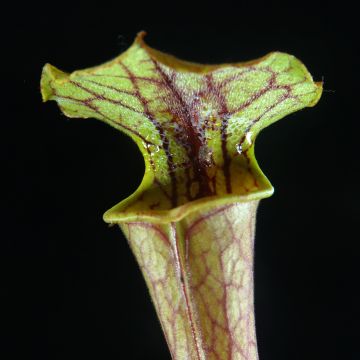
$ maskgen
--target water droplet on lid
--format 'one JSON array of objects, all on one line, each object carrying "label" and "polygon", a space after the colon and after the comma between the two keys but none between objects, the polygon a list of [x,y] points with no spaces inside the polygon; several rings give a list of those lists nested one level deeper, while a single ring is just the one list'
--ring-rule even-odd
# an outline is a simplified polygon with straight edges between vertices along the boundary
[{"label": "water droplet on lid", "polygon": [[252,139],[251,138],[252,134],[253,133],[249,132],[246,134],[246,139],[249,145],[253,144],[252,143]]},{"label": "water droplet on lid", "polygon": [[238,154],[242,154],[242,145],[241,144],[237,144],[236,147],[236,151],[237,149]]}]

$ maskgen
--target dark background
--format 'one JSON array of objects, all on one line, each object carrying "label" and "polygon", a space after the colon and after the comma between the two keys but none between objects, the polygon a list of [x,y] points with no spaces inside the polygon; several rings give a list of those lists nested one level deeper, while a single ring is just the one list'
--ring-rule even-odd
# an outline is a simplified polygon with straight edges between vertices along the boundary
[{"label": "dark background", "polygon": [[273,50],[285,51],[295,55],[305,63],[315,80],[325,79],[324,93],[318,105],[289,116],[265,130],[257,139],[256,152],[260,165],[275,187],[275,194],[261,203],[258,215],[255,274],[256,319],[260,360],[360,359],[359,336],[359,271],[358,122],[358,81],[357,22],[354,10],[345,3],[316,5],[297,2],[277,4],[237,1],[198,4],[172,1],[160,6],[153,2],[141,3],[127,0],[115,2],[26,4],[12,3],[2,14],[2,23],[10,23],[1,34],[7,48],[3,57],[13,63],[3,73],[8,91],[2,98],[2,135],[3,177],[10,183],[3,187],[3,208],[5,212],[1,244],[1,298],[6,300],[1,310],[0,358],[5,359],[21,358],[32,359],[152,359],[161,360],[170,358],[144,282],[124,237],[118,228],[109,228],[102,220],[103,212],[133,192],[141,181],[143,170],[142,158],[131,140],[108,126],[95,120],[69,120],[62,115],[54,102],[42,104],[39,91],[41,68],[47,61],[66,71],[93,66],[115,57],[129,46],[138,31],[146,29],[148,45],[191,61],[214,63],[248,60],[259,57]]}]

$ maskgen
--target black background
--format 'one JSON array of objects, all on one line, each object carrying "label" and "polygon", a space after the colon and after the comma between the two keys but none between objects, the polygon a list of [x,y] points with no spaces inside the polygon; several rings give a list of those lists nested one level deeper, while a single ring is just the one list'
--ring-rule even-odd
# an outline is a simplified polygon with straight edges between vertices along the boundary
[{"label": "black background", "polygon": [[70,120],[61,115],[55,103],[42,104],[39,92],[40,69],[47,61],[66,71],[93,66],[113,58],[130,46],[137,31],[146,30],[148,45],[191,61],[213,63],[248,60],[259,57],[273,50],[284,51],[295,55],[305,63],[315,80],[324,80],[324,93],[318,105],[289,116],[265,130],[257,139],[256,152],[260,165],[275,187],[274,197],[262,201],[258,214],[255,275],[257,332],[260,360],[360,359],[359,336],[359,298],[358,173],[358,77],[359,57],[357,52],[356,17],[346,3],[307,4],[303,2],[277,4],[236,1],[198,4],[172,1],[162,5],[152,2],[142,3],[131,1],[74,3],[16,4],[2,13],[2,23],[11,23],[2,33],[6,46],[5,58],[12,63],[3,73],[12,77],[2,85],[8,89],[2,99],[2,114],[3,178],[10,180],[3,188],[5,222],[1,244],[1,297],[6,300],[1,311],[1,352],[3,360],[24,356],[28,359],[170,359],[169,354],[139,269],[119,228],[109,228],[102,220],[103,212],[133,192],[141,181],[144,163],[131,139],[95,120]]}]

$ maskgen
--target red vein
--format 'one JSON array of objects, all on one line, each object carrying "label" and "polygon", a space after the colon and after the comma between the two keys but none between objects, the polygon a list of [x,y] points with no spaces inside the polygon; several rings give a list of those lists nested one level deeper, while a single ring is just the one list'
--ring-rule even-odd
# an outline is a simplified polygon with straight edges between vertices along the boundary
[{"label": "red vein", "polygon": [[[124,75],[117,75],[99,74],[89,74],[87,75],[98,77],[114,78],[127,79],[128,81],[128,77]],[[153,83],[157,85],[161,85],[161,81],[155,78],[145,77],[140,76],[136,76],[136,77],[138,80],[148,82]]]},{"label": "red vein", "polygon": [[108,98],[103,95],[96,93],[96,92],[89,89],[79,83],[72,80],[68,81],[75,86],[90,94],[94,96],[94,100],[106,101],[116,105],[119,105],[127,109],[137,113],[141,113],[140,111],[126,104],[119,100],[116,100]]},{"label": "red vein", "polygon": [[225,179],[226,187],[226,193],[232,193],[231,184],[231,180],[230,167],[231,159],[229,156],[227,149],[227,130],[229,117],[228,114],[229,111],[226,103],[226,99],[220,89],[215,87],[211,73],[206,76],[207,88],[216,98],[220,107],[219,115],[221,119],[221,125],[220,129],[221,133],[221,146],[223,157],[223,170]]},{"label": "red vein", "polygon": [[81,80],[95,85],[100,87],[115,91],[116,92],[122,94],[131,95],[129,96],[134,96],[136,95],[132,92],[127,90],[121,89],[115,87],[110,85],[104,84],[88,79],[83,79]]},{"label": "red vein", "polygon": [[100,111],[97,106],[91,103],[94,99],[79,99],[68,96],[60,95],[56,94],[55,89],[53,89],[55,98],[64,99],[68,100],[73,101],[81,105],[90,109],[113,125],[114,127],[118,127],[122,128],[126,131],[124,132],[129,132],[140,138],[142,141],[148,145],[154,145],[154,143],[148,140],[139,133],[131,128],[112,119]]},{"label": "red vein", "polygon": [[[183,294],[185,299],[187,314],[188,314],[191,330],[192,335],[195,347],[197,358],[197,360],[201,360],[200,353],[200,347],[196,333],[194,320],[190,303],[189,295],[188,295],[186,286],[184,281],[180,281]],[[172,237],[174,242],[175,258],[179,268],[180,275],[182,279],[186,279],[186,272],[185,272],[180,259],[178,244],[178,236],[176,227],[176,223],[171,223]]]},{"label": "red vein", "polygon": [[185,147],[188,154],[189,160],[193,162],[193,169],[196,177],[199,182],[199,192],[198,197],[206,196],[213,194],[210,188],[206,170],[199,157],[200,148],[203,145],[194,128],[192,121],[191,113],[188,105],[183,98],[179,90],[173,81],[176,75],[174,71],[171,78],[154,59],[151,59],[157,72],[163,80],[165,85],[175,101],[176,107],[174,113],[171,111],[180,121],[190,142],[190,148]]},{"label": "red vein", "polygon": [[148,102],[142,95],[140,91],[139,87],[137,83],[137,78],[130,70],[125,64],[119,61],[119,65],[124,69],[134,87],[135,95],[138,98],[142,105],[144,110],[144,114],[151,122],[155,127],[158,132],[161,139],[162,144],[162,148],[163,148],[167,157],[167,161],[169,176],[170,176],[172,189],[171,202],[174,207],[177,205],[177,191],[176,178],[174,172],[174,164],[172,155],[169,148],[169,141],[166,136],[164,130],[161,125],[156,119],[154,115],[150,110],[148,106]]}]

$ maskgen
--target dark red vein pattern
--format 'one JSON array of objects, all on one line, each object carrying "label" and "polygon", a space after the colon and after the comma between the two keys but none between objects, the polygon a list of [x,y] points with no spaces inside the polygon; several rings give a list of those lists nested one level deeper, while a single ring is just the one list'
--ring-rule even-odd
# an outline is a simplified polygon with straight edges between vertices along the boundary
[{"label": "dark red vein pattern", "polygon": [[74,117],[93,117],[98,118],[124,131],[142,144],[149,171],[152,175],[152,182],[135,203],[127,205],[126,211],[140,211],[169,209],[203,197],[228,194],[242,195],[264,190],[269,185],[252,165],[253,159],[249,154],[255,138],[261,128],[287,114],[316,102],[321,90],[298,60],[287,54],[273,53],[256,62],[240,66],[235,64],[224,67],[203,66],[201,70],[194,70],[195,65],[179,65],[173,60],[175,67],[169,66],[169,61],[165,61],[166,55],[155,55],[140,39],[123,55],[111,62],[96,68],[77,72],[67,77],[52,67],[44,72],[42,86],[47,92],[45,97],[55,99],[67,115]]},{"label": "dark red vein pattern", "polygon": [[141,222],[131,222],[120,226],[126,235],[143,272],[169,346],[173,359],[182,360],[258,360],[256,341],[253,302],[253,250],[255,215],[258,201],[228,205],[216,208],[204,213],[196,213],[177,223],[159,225]]}]

